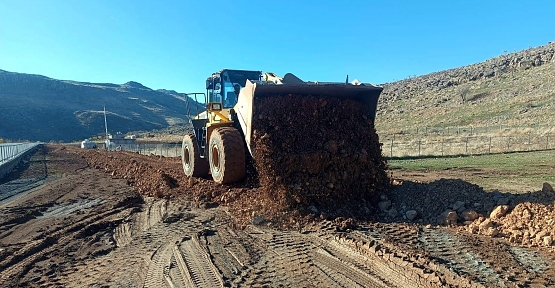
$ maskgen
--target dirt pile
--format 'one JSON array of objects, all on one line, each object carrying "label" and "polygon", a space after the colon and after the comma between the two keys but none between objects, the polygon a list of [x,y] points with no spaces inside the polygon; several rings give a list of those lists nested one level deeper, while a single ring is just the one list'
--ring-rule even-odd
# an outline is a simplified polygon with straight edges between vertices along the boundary
[{"label": "dirt pile", "polygon": [[507,238],[510,242],[526,246],[538,247],[536,246],[551,247],[555,242],[555,194],[551,191],[543,191],[525,194],[509,205],[502,205],[498,206],[488,215],[478,218],[465,228],[467,231],[474,234],[478,234],[490,236]]},{"label": "dirt pile", "polygon": [[378,205],[380,210],[377,215],[381,222],[414,222],[426,225],[456,226],[459,230],[473,234],[506,239],[512,243],[530,247],[551,247],[555,245],[555,194],[550,188],[550,184],[544,184],[544,190],[522,194],[504,193],[497,191],[487,192],[477,185],[458,179],[442,179],[429,183],[417,183],[409,181],[399,182],[394,180],[394,186],[387,198],[382,198]]},{"label": "dirt pile", "polygon": [[502,193],[498,191],[489,193],[485,191],[477,185],[458,179],[442,179],[428,183],[420,183],[409,181],[398,182],[394,180],[394,186],[387,199],[383,199],[377,204],[380,210],[380,216],[386,221],[408,221],[434,225],[463,223],[469,220],[474,220],[478,217],[484,215],[489,215],[496,206],[507,204],[516,199],[516,196],[509,193]]},{"label": "dirt pile", "polygon": [[265,201],[277,203],[283,207],[297,208],[308,207],[314,212],[324,210],[335,211],[342,208],[350,210],[355,216],[357,212],[369,210],[364,208],[366,202],[375,201],[387,189],[389,182],[386,172],[386,163],[382,157],[379,140],[371,120],[367,118],[367,108],[354,100],[292,95],[279,95],[255,100],[256,113],[253,117],[253,152],[254,164],[257,170]]},{"label": "dirt pile", "polygon": [[181,161],[179,158],[170,158],[146,156],[130,152],[123,152],[112,153],[99,150],[87,150],[75,148],[67,148],[73,153],[79,153],[83,156],[92,168],[99,169],[108,174],[113,178],[118,179],[126,179],[128,185],[132,186],[142,195],[158,197],[179,197],[200,202],[211,202],[221,198],[222,193],[233,193],[239,190],[216,185],[210,180],[199,178],[189,178],[185,176],[182,170]]}]

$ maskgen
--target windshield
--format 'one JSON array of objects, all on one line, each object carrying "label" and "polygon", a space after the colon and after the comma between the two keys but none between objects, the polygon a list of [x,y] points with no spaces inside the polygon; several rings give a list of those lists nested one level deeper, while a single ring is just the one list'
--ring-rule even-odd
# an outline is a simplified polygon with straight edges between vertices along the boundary
[{"label": "windshield", "polygon": [[245,86],[247,80],[260,80],[261,73],[258,71],[251,71],[231,70],[227,70],[222,73],[222,90],[223,102],[224,108],[232,108],[237,102],[239,90]]}]

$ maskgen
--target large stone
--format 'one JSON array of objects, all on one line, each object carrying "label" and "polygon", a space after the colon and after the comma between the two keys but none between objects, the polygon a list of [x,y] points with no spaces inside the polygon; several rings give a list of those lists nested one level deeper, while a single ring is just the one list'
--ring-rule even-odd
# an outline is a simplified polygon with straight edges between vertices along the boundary
[{"label": "large stone", "polygon": [[457,201],[456,203],[452,205],[452,209],[455,211],[459,211],[458,210],[465,207],[465,202],[461,201]]},{"label": "large stone", "polygon": [[493,226],[493,224],[491,220],[490,219],[486,219],[481,223],[480,222],[479,226],[480,231],[485,231]]},{"label": "large stone", "polygon": [[390,200],[384,200],[386,201],[382,201],[378,203],[378,206],[381,211],[386,212],[388,211],[391,206],[391,204],[392,204]]},{"label": "large stone", "polygon": [[543,182],[542,192],[547,193],[554,193],[554,189],[553,188],[549,183],[545,182],[544,184]]},{"label": "large stone", "polygon": [[498,219],[504,216],[506,216],[505,215],[509,209],[509,206],[505,205],[499,205],[501,206],[497,206],[490,214],[490,218],[494,219]]},{"label": "large stone", "polygon": [[418,216],[418,214],[416,210],[408,210],[405,214],[405,215],[407,218],[407,220],[412,221]]},{"label": "large stone", "polygon": [[544,237],[543,238],[543,242],[544,246],[551,246],[553,242],[552,236],[546,236]]},{"label": "large stone", "polygon": [[387,211],[389,217],[392,218],[396,218],[398,214],[398,212],[395,208],[391,208],[391,209]]},{"label": "large stone", "polygon": [[489,227],[488,229],[484,231],[484,234],[487,236],[494,237],[498,235],[499,234],[499,230],[498,229],[493,227]]},{"label": "large stone", "polygon": [[453,225],[457,223],[457,220],[458,216],[456,212],[451,210],[447,210],[439,216],[438,222],[443,225]]},{"label": "large stone", "polygon": [[464,221],[473,221],[479,217],[478,213],[476,211],[472,210],[465,210],[461,215]]}]

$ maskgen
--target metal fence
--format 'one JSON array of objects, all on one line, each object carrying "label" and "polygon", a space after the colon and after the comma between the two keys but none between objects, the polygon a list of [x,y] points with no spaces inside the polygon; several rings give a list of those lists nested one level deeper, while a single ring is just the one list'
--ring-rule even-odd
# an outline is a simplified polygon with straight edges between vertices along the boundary
[{"label": "metal fence", "polygon": [[503,125],[478,126],[422,126],[406,127],[402,129],[396,129],[395,134],[412,135],[437,135],[468,136],[486,135],[508,133],[519,133],[517,134],[532,132],[532,133],[536,132],[551,133],[555,132],[553,125],[529,125],[523,126],[507,125]]},{"label": "metal fence", "polygon": [[144,155],[154,155],[168,157],[181,157],[181,143],[150,143],[146,144],[133,144],[119,145],[107,150],[114,151],[129,151],[138,153]]},{"label": "metal fence", "polygon": [[384,156],[389,157],[426,156],[471,155],[476,155],[496,153],[534,151],[555,149],[555,134],[547,135],[536,135],[531,133],[526,135],[492,136],[485,135],[465,136],[435,135],[393,134],[380,136],[380,142],[382,142],[382,152]]},{"label": "metal fence", "polygon": [[40,144],[41,143],[8,143],[4,144],[0,144],[0,165],[1,165],[19,156],[24,153]]}]

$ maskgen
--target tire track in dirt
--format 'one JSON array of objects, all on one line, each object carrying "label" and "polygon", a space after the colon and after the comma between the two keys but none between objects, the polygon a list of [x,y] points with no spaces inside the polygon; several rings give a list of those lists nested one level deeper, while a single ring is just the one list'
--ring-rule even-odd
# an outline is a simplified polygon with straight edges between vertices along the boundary
[{"label": "tire track in dirt", "polygon": [[506,287],[506,284],[501,277],[489,264],[485,262],[469,247],[459,240],[456,235],[453,235],[443,229],[423,228],[420,236],[420,240],[427,251],[441,263],[448,266],[457,273],[463,276],[472,278],[476,282],[486,285],[494,285],[498,287]]},{"label": "tire track in dirt", "polygon": [[318,248],[313,254],[314,258],[313,261],[320,270],[335,282],[333,287],[384,287],[383,281],[377,280],[373,280],[366,276],[369,274],[352,267],[349,267],[350,265],[333,256],[330,252],[322,248]]},{"label": "tire track in dirt", "polygon": [[172,249],[171,244],[166,244],[159,247],[153,255],[148,271],[145,278],[144,287],[163,287],[167,286],[166,278],[168,277],[166,270],[169,266],[171,261],[172,253]]},{"label": "tire track in dirt", "polygon": [[223,282],[216,268],[210,259],[209,255],[201,246],[196,238],[197,237],[192,237],[187,240],[182,241],[179,246],[174,248],[174,252],[178,259],[181,258],[187,269],[186,274],[193,284],[194,287],[223,287]]},{"label": "tire track in dirt", "polygon": [[524,248],[512,246],[509,249],[511,254],[528,272],[533,273],[541,274],[547,272],[552,266],[538,253]]},{"label": "tire track in dirt", "polygon": [[303,234],[295,232],[270,231],[271,238],[267,243],[268,250],[258,263],[254,264],[251,268],[247,280],[243,283],[248,286],[285,285],[328,287],[395,287],[376,273],[381,271],[369,269],[367,265],[363,264],[364,260],[361,255],[357,255],[360,260],[356,263],[351,261],[358,257],[349,255],[342,247],[338,248],[330,241],[330,237],[325,237],[311,233]]},{"label": "tire track in dirt", "polygon": [[80,234],[85,233],[87,228],[106,225],[106,218],[112,217],[117,218],[122,217],[123,219],[128,212],[126,208],[121,208],[114,210],[108,210],[107,212],[95,215],[97,217],[86,218],[68,227],[59,230],[42,239],[37,239],[25,245],[18,251],[0,262],[0,268],[3,268],[2,274],[0,278],[0,284],[27,272],[33,264],[47,256],[75,238],[80,238]]}]

